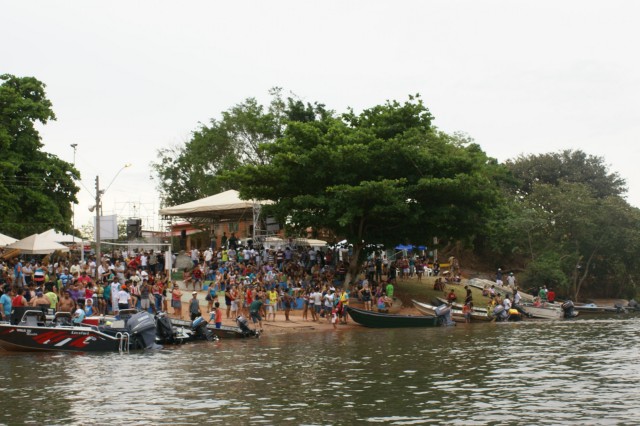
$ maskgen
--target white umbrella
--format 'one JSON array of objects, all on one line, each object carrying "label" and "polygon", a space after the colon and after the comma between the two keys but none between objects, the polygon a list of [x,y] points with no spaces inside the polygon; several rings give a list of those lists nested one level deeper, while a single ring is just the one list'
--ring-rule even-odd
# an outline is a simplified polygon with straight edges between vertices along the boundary
[{"label": "white umbrella", "polygon": [[11,249],[17,249],[26,254],[49,254],[55,251],[69,251],[68,247],[51,240],[39,234],[35,234],[8,245],[6,248]]},{"label": "white umbrella", "polygon": [[0,247],[7,246],[5,245],[11,244],[17,241],[16,239],[6,235],[0,233]]}]

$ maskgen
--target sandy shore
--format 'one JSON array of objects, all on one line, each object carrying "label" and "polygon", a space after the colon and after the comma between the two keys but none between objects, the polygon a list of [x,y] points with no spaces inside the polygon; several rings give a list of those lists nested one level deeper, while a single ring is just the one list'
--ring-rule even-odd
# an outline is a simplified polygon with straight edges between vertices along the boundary
[{"label": "sandy shore", "polygon": [[[263,335],[287,333],[329,331],[336,332],[360,326],[349,318],[347,324],[340,324],[334,329],[333,324],[325,318],[322,318],[318,321],[313,321],[309,312],[308,320],[302,319],[303,310],[295,309],[290,311],[290,321],[285,320],[284,310],[277,310],[275,321],[267,321],[263,318],[262,324],[263,328]],[[182,319],[189,319],[188,307],[192,296],[193,288],[185,289],[183,282],[178,282],[179,286],[183,293],[182,298]],[[199,290],[197,296],[202,314],[207,320],[209,319],[208,304],[206,300],[207,291]],[[226,318],[226,308],[223,293],[218,293],[218,300],[222,310],[223,318],[222,325],[236,326],[235,318]],[[173,309],[169,306],[169,313],[172,318]]]}]

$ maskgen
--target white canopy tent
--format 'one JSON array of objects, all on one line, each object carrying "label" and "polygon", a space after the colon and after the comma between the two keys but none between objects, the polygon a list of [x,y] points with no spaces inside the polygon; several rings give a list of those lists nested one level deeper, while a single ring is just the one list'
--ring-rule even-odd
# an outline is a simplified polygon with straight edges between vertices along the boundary
[{"label": "white canopy tent", "polygon": [[176,216],[184,218],[192,218],[196,217],[205,218],[209,218],[217,221],[232,220],[241,220],[249,214],[253,221],[253,239],[256,240],[256,232],[258,228],[258,220],[262,205],[271,204],[274,202],[267,200],[242,200],[239,196],[239,192],[235,190],[230,190],[198,200],[176,206],[160,209],[159,214],[167,216]]},{"label": "white canopy tent", "polygon": [[70,243],[79,242],[81,239],[72,235],[60,233],[53,229],[50,229],[38,235],[40,235],[52,241],[60,243]]},{"label": "white canopy tent", "polygon": [[296,238],[292,241],[297,245],[302,246],[319,247],[323,247],[327,246],[327,242],[322,240],[317,239],[305,238]]},{"label": "white canopy tent", "polygon": [[244,200],[240,199],[238,191],[234,190],[230,190],[198,200],[176,206],[164,208],[159,211],[160,215],[177,216],[185,218],[192,217],[208,217],[218,219],[232,219],[242,217],[249,212],[257,205],[271,204],[271,201],[264,201]]},{"label": "white canopy tent", "polygon": [[6,248],[11,249],[17,249],[26,254],[49,254],[55,251],[62,251],[64,252],[69,251],[69,248],[50,239],[39,234],[35,234],[8,245]]},{"label": "white canopy tent", "polygon": [[13,243],[19,240],[16,239],[11,237],[0,233],[0,247],[4,247],[5,246]]}]

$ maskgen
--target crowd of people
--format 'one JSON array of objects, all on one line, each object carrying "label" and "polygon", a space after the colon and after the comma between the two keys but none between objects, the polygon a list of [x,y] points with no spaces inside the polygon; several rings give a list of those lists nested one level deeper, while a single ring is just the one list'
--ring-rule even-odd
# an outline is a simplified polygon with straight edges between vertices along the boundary
[{"label": "crowd of people", "polygon": [[[0,287],[3,319],[7,320],[13,306],[37,306],[72,313],[81,308],[87,316],[111,314],[117,315],[120,310],[134,307],[152,312],[165,311],[178,318],[200,315],[199,303],[191,303],[183,313],[183,290],[192,290],[192,299],[197,301],[198,291],[206,289],[207,310],[214,320],[224,314],[228,320],[240,315],[252,318],[259,328],[262,321],[276,321],[281,311],[285,321],[290,320],[291,309],[300,309],[303,321],[326,321],[335,324],[346,323],[348,319],[346,307],[353,296],[364,303],[365,309],[389,310],[393,302],[393,286],[397,276],[420,279],[427,270],[426,259],[416,256],[402,256],[392,261],[377,253],[361,265],[362,279],[352,286],[342,286],[350,264],[333,250],[307,247],[255,248],[237,246],[237,240],[229,239],[224,247],[217,250],[208,248],[203,251],[194,248],[187,254],[192,262],[181,269],[183,288],[167,274],[165,252],[140,250],[131,251],[115,249],[104,254],[99,262],[92,256],[83,262],[76,259],[60,258],[54,261],[43,261],[14,259],[1,264]],[[176,259],[174,255],[170,267],[175,268]],[[428,265],[438,270],[439,264]],[[220,299],[224,295],[224,309]]]}]

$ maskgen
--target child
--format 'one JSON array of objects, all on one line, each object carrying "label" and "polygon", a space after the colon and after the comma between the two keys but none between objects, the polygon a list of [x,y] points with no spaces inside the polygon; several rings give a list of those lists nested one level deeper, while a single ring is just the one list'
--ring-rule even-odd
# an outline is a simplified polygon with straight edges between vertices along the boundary
[{"label": "child", "polygon": [[463,310],[462,310],[465,320],[466,323],[470,323],[471,321],[471,316],[472,302],[468,302],[463,306]]},{"label": "child", "polygon": [[215,326],[218,330],[219,329],[221,328],[222,316],[222,311],[221,311],[219,302],[215,302]]},{"label": "child", "polygon": [[332,314],[331,321],[332,324],[334,329],[337,329],[337,317],[338,315],[337,308],[335,305],[332,309],[331,314]]}]

